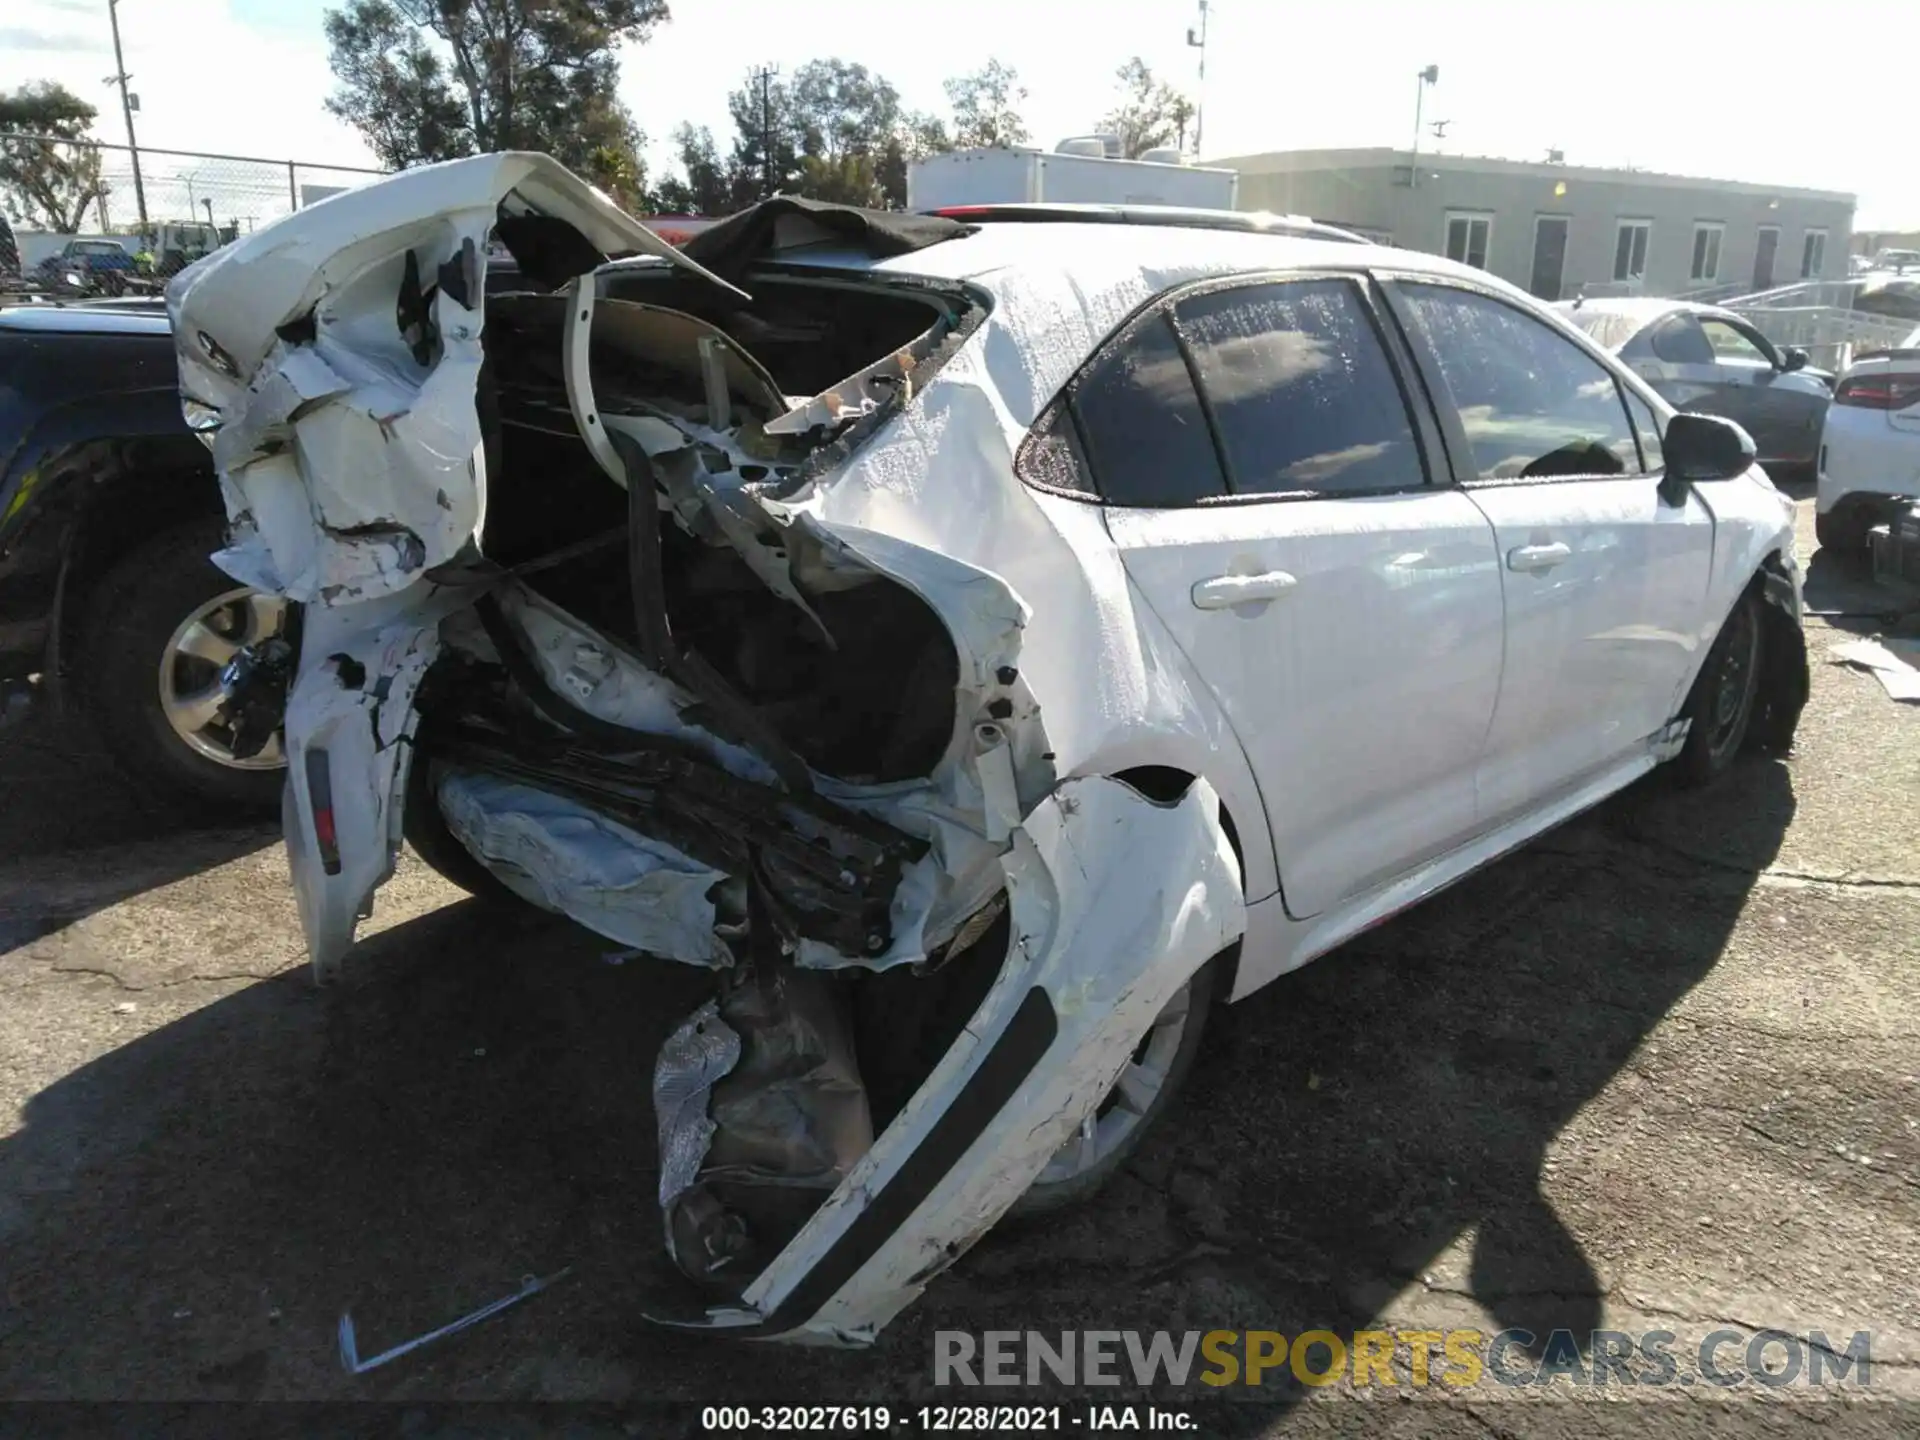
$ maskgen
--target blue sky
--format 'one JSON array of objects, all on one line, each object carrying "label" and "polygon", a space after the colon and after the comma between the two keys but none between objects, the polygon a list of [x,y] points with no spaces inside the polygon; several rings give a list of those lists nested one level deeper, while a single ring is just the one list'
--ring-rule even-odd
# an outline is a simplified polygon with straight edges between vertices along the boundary
[{"label": "blue sky", "polygon": [[[1205,105],[1206,151],[1215,155],[1311,146],[1408,144],[1418,70],[1433,62],[1442,71],[1425,116],[1450,121],[1445,149],[1529,159],[1559,148],[1570,164],[1611,164],[1856,192],[1859,227],[1920,227],[1920,165],[1914,158],[1920,19],[1915,0],[1864,0],[1816,11],[1737,0],[1613,0],[1578,9],[1482,0],[1355,0],[1312,7],[1272,0],[1214,0]],[[1114,68],[1136,53],[1173,81],[1194,85],[1196,53],[1183,43],[1198,0],[976,0],[900,10],[794,0],[676,0],[674,20],[623,57],[622,95],[656,143],[682,118],[711,125],[726,143],[725,93],[759,62],[785,67],[835,53],[887,75],[912,107],[941,108],[940,79],[999,57],[1017,68],[1031,93],[1025,111],[1038,141],[1086,131],[1111,101]],[[367,159],[359,139],[322,109],[331,83],[320,28],[323,0],[120,0],[128,67],[142,96],[142,144],[353,163]],[[103,104],[102,138],[124,139],[100,78],[112,71],[105,0],[0,0],[0,87],[57,77]],[[1845,20],[1818,29],[1825,13]]]}]

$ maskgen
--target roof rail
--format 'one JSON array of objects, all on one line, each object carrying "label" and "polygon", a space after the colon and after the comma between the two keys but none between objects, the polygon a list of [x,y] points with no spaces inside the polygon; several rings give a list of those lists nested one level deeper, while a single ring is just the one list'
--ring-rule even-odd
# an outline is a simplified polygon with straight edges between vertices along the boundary
[{"label": "roof rail", "polygon": [[1000,203],[944,206],[923,212],[973,224],[998,223],[1049,223],[1120,224],[1193,228],[1287,235],[1362,244],[1372,243],[1357,233],[1303,216],[1174,206],[1044,202],[1040,203]]}]

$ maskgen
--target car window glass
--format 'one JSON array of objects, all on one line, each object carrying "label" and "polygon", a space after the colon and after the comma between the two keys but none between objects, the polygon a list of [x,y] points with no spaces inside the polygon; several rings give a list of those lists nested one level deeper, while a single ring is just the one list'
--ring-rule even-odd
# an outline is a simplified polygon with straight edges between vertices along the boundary
[{"label": "car window glass", "polygon": [[1226,493],[1217,455],[1186,362],[1164,311],[1138,326],[1091,368],[1074,389],[1073,402],[1095,480],[1104,499],[1115,505],[1177,507]]},{"label": "car window glass", "polygon": [[1733,325],[1718,319],[1702,319],[1699,324],[1718,362],[1772,368],[1772,361],[1750,338]]},{"label": "car window glass", "polygon": [[1715,351],[1692,315],[1670,315],[1653,327],[1651,337],[1653,352],[1660,360],[1676,364],[1713,364]]},{"label": "car window glass", "polygon": [[1029,432],[1018,453],[1015,468],[1022,480],[1045,489],[1092,497],[1097,493],[1084,458],[1074,422],[1063,399],[1048,407]]},{"label": "car window glass", "polygon": [[1626,392],[1630,412],[1639,437],[1646,471],[1651,473],[1664,469],[1663,443],[1663,423],[1654,409],[1646,400],[1630,391]]},{"label": "car window glass", "polygon": [[1419,487],[1425,482],[1422,460],[1402,395],[1381,342],[1356,286],[1342,279],[1260,285],[1212,292],[1183,299],[1175,310],[1221,438],[1234,493],[1370,492]]},{"label": "car window glass", "polygon": [[1449,287],[1407,284],[1401,287],[1432,349],[1471,446],[1478,473],[1482,479],[1639,473],[1640,458],[1617,382],[1611,373],[1566,337],[1511,306],[1487,296]]}]

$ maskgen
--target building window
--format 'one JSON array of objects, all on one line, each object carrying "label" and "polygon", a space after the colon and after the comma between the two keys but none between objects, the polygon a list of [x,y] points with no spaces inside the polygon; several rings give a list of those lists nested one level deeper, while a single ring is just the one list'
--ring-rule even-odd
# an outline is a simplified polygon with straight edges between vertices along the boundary
[{"label": "building window", "polygon": [[1618,226],[1613,280],[1620,282],[1643,279],[1646,272],[1646,263],[1650,240],[1651,222],[1643,220],[1622,220]]},{"label": "building window", "polygon": [[1801,279],[1817,279],[1824,273],[1824,256],[1827,234],[1825,230],[1810,230],[1805,232],[1801,273]]},{"label": "building window", "polygon": [[1449,212],[1447,216],[1446,249],[1447,258],[1477,268],[1486,269],[1489,248],[1492,219],[1490,215]]},{"label": "building window", "polygon": [[1694,232],[1690,278],[1697,282],[1713,282],[1718,280],[1724,223],[1697,223]]}]

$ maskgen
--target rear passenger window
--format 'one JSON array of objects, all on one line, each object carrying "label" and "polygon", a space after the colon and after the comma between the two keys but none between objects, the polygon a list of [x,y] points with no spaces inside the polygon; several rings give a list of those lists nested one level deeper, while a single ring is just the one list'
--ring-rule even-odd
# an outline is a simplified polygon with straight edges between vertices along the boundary
[{"label": "rear passenger window", "polygon": [[1265,284],[1210,292],[1180,300],[1175,310],[1221,438],[1231,487],[1235,493],[1371,493],[1421,487],[1425,482],[1423,461],[1399,385],[1369,313],[1355,285],[1342,279]]},{"label": "rear passenger window", "polygon": [[1678,314],[1667,317],[1651,329],[1651,349],[1658,359],[1674,364],[1711,365],[1715,360],[1714,349],[1697,321],[1689,314]]},{"label": "rear passenger window", "polygon": [[1216,451],[1184,357],[1164,311],[1141,323],[1081,379],[1072,395],[1093,476],[1105,501],[1113,505],[1168,508],[1188,505],[1226,493]]},{"label": "rear passenger window", "polygon": [[1404,283],[1399,287],[1425,334],[1466,433],[1480,479],[1629,475],[1641,471],[1640,456],[1619,386],[1611,372],[1565,336],[1512,306],[1479,293],[1451,287]]},{"label": "rear passenger window", "polygon": [[1066,400],[1062,397],[1049,406],[1036,421],[1019,449],[1015,464],[1016,472],[1023,481],[1043,489],[1091,498],[1097,497]]}]

